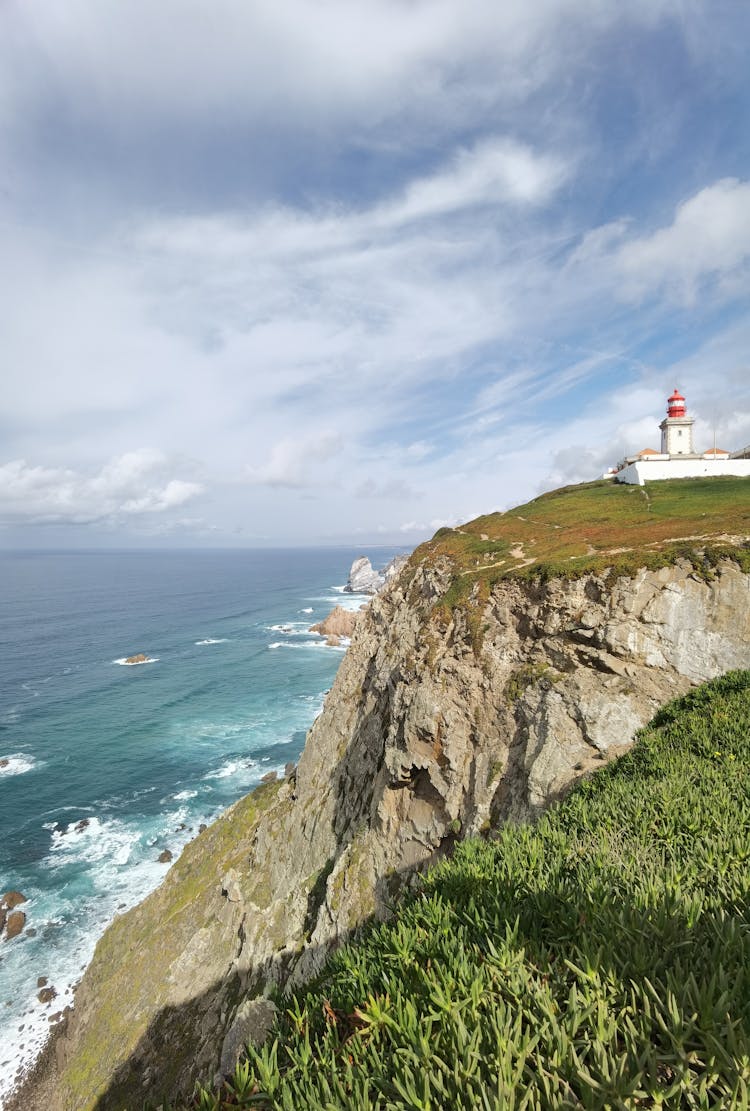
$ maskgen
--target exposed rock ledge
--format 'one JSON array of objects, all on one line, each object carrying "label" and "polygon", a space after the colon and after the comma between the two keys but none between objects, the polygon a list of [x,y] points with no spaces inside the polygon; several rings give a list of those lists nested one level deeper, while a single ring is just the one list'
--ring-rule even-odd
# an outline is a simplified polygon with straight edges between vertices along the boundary
[{"label": "exposed rock ledge", "polygon": [[401,576],[364,611],[325,705],[308,737],[295,777],[268,785],[242,800],[186,848],[158,890],[108,928],[81,983],[66,1031],[49,1053],[41,1076],[11,1106],[77,1111],[135,1106],[164,1092],[189,1093],[196,1075],[211,1076],[232,1057],[252,999],[273,983],[300,982],[318,971],[331,947],[372,913],[383,914],[394,892],[409,872],[448,850],[456,837],[485,830],[490,823],[528,816],[563,794],[574,780],[628,747],[635,731],[666,700],[728,669],[750,666],[750,578],[727,561],[707,583],[683,564],[613,582],[592,575],[573,582],[499,582],[473,626],[461,610],[441,629],[429,613],[449,583],[441,571],[423,565]]},{"label": "exposed rock ledge", "polygon": [[324,620],[310,627],[310,631],[329,637],[351,637],[353,633],[359,614],[337,605]]}]

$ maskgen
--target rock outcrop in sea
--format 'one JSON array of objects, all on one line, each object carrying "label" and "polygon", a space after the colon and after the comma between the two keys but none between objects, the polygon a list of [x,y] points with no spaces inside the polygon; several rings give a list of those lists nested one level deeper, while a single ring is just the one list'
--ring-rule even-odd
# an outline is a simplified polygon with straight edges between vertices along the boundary
[{"label": "rock outcrop in sea", "polygon": [[[505,821],[533,818],[583,776],[630,748],[635,733],[664,702],[729,669],[750,667],[750,580],[742,537],[734,558],[713,549],[709,562],[675,552],[650,566],[532,575],[512,546],[495,556],[479,546],[490,542],[485,531],[468,541],[472,570],[460,571],[435,547],[417,553],[360,614],[347,652],[296,768],[241,800],[185,847],[157,891],[108,927],[78,988],[75,1007],[35,1077],[10,1105],[28,1111],[104,1111],[191,1094],[196,1077],[212,1079],[231,1069],[244,1040],[261,1039],[272,1020],[271,989],[303,983],[320,972],[329,953],[369,918],[387,915],[394,899],[417,871],[450,852],[458,838],[485,833]],[[515,559],[523,573],[505,577],[493,571],[489,560]],[[472,579],[483,557],[490,570],[484,579]]]},{"label": "rock outcrop in sea", "polygon": [[380,572],[374,569],[368,557],[362,556],[355,560],[352,564],[344,591],[348,593],[377,594],[395,576],[406,563],[409,555],[396,555]]},{"label": "rock outcrop in sea", "polygon": [[0,897],[0,937],[8,941],[18,936],[24,929],[26,922],[26,913],[15,908],[28,901],[20,891],[8,891]]},{"label": "rock outcrop in sea", "polygon": [[340,606],[336,606],[324,620],[311,626],[310,631],[329,637],[351,637],[359,616],[357,612],[347,610]]}]

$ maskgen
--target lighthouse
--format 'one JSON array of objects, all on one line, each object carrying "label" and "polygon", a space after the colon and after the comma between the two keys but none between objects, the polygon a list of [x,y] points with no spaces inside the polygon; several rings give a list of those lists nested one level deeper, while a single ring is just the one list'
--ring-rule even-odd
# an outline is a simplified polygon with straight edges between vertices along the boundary
[{"label": "lighthouse", "polygon": [[715,447],[696,455],[693,440],[694,417],[688,416],[685,398],[677,388],[667,400],[667,416],[660,422],[661,438],[661,453],[647,447],[633,455],[628,455],[616,466],[605,473],[602,478],[613,478],[618,482],[643,486],[646,481],[724,476],[744,477],[750,479],[750,447],[733,453]]},{"label": "lighthouse", "polygon": [[667,415],[660,424],[661,434],[661,453],[670,457],[690,455],[694,455],[693,440],[693,432],[694,418],[688,416],[684,397],[676,387],[673,393],[667,400]]}]

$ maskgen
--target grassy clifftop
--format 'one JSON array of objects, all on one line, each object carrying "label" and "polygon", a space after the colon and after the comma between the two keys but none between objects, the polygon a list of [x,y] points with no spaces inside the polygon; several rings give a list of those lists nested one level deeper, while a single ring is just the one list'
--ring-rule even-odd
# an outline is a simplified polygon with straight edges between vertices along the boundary
[{"label": "grassy clifftop", "polygon": [[750,532],[750,481],[746,478],[718,477],[651,482],[642,487],[623,485],[607,480],[560,488],[506,512],[483,516],[457,529],[440,529],[432,540],[420,546],[412,556],[412,563],[448,564],[455,573],[450,603],[468,595],[478,584],[485,589],[503,577],[572,576],[611,569],[618,574],[629,574],[642,567],[654,568],[685,555],[698,566],[729,554],[750,571],[750,549],[743,545]]},{"label": "grassy clifftop", "polygon": [[706,685],[660,711],[629,754],[585,781],[535,826],[504,826],[493,840],[463,842],[452,859],[429,874],[418,894],[401,904],[392,923],[371,929],[354,945],[338,952],[319,982],[282,1003],[285,1014],[272,1043],[251,1055],[222,1094],[202,1092],[193,1105],[207,1111],[240,1106],[293,1111],[404,1109],[725,1108],[750,1105],[750,672],[735,672]]}]

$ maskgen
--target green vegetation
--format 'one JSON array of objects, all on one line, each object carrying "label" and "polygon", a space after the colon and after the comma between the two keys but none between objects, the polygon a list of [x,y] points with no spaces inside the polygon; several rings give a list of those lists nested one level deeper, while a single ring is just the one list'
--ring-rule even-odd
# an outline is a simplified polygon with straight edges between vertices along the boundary
[{"label": "green vegetation", "polygon": [[507,512],[483,516],[457,529],[440,529],[433,539],[418,548],[411,559],[413,569],[422,561],[432,564],[447,562],[453,569],[453,580],[438,610],[446,619],[458,604],[465,607],[473,636],[472,610],[480,611],[491,586],[501,578],[576,577],[589,572],[627,575],[643,567],[656,569],[686,557],[698,573],[709,577],[719,559],[728,555],[750,572],[750,550],[744,540],[750,535],[750,482],[747,478],[724,477],[648,482],[644,488],[618,484],[608,480],[561,488]]},{"label": "green vegetation", "polygon": [[750,672],[732,672],[662,709],[629,754],[585,781],[535,825],[503,826],[488,840],[466,841],[424,880],[418,893],[401,902],[394,921],[365,930],[357,943],[337,952],[318,982],[282,1002],[285,1012],[272,1043],[251,1052],[223,1093],[199,1092],[193,1106],[208,1111],[240,1106],[307,1111],[589,1108],[748,1108],[750,1100]]},{"label": "green vegetation", "polygon": [[530,664],[523,665],[512,672],[506,686],[504,694],[507,703],[512,704],[519,699],[527,688],[544,680],[548,683],[553,683],[558,681],[563,677],[547,664]]}]

